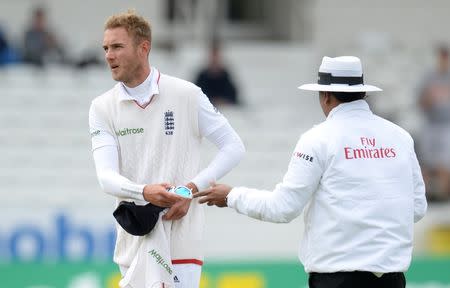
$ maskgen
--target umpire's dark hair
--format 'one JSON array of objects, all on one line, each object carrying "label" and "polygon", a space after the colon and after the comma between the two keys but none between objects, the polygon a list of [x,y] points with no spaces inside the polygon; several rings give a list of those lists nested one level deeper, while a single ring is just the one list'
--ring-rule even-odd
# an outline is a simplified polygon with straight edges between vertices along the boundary
[{"label": "umpire's dark hair", "polygon": [[342,103],[346,103],[358,100],[364,99],[366,96],[366,92],[330,92],[338,101]]}]

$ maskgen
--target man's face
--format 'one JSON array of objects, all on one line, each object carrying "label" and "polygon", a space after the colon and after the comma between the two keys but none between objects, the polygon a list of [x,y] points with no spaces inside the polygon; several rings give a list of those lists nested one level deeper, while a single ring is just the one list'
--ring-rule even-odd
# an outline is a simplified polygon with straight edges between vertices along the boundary
[{"label": "man's face", "polygon": [[125,29],[121,27],[109,29],[104,31],[103,47],[105,54],[105,58],[111,70],[113,79],[122,82],[128,86],[134,87],[135,78],[139,71],[143,66],[141,61],[147,61],[145,57],[143,58],[139,51],[139,47],[135,43],[133,39]]}]

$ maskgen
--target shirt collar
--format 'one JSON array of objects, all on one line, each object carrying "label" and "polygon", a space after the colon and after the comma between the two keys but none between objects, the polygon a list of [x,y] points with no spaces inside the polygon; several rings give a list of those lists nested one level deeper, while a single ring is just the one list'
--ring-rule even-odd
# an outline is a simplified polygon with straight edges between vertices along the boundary
[{"label": "shirt collar", "polygon": [[142,102],[149,102],[153,95],[159,94],[159,81],[160,73],[158,69],[151,67],[151,70],[147,78],[140,84],[136,87],[131,89],[135,90],[137,89],[140,93],[138,94],[145,94],[144,99],[138,99],[127,92],[128,87],[126,87],[121,81],[115,85],[119,88],[119,101],[126,101],[128,100]]},{"label": "shirt collar", "polygon": [[372,114],[372,113],[368,104],[365,100],[358,100],[346,103],[342,103],[337,106],[331,110],[327,117],[327,120],[338,117],[341,115],[348,114],[349,112],[360,111]]}]

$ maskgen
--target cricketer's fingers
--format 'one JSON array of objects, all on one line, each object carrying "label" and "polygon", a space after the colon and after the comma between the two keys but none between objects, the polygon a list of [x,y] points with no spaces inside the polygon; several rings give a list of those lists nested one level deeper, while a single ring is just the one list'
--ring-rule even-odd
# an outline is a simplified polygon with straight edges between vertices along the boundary
[{"label": "cricketer's fingers", "polygon": [[185,216],[188,212],[190,205],[191,199],[184,199],[183,197],[183,199],[172,206],[163,217],[164,220],[177,220]]},{"label": "cricketer's fingers", "polygon": [[165,182],[160,184],[160,185],[164,187],[166,189],[173,187],[175,185],[171,185],[170,183]]}]

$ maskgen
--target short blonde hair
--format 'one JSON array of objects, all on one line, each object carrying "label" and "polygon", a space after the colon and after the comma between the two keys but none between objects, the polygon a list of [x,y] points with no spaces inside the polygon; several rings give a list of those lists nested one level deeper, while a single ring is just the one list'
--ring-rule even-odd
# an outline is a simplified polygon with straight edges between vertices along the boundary
[{"label": "short blonde hair", "polygon": [[108,18],[105,24],[104,30],[117,28],[122,27],[126,29],[126,30],[133,38],[136,44],[140,44],[141,42],[146,40],[151,43],[151,27],[150,23],[141,16],[136,14],[135,10],[128,10],[127,12],[113,15]]}]

